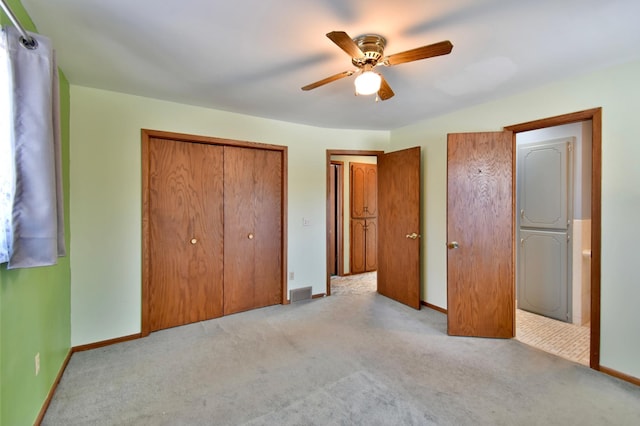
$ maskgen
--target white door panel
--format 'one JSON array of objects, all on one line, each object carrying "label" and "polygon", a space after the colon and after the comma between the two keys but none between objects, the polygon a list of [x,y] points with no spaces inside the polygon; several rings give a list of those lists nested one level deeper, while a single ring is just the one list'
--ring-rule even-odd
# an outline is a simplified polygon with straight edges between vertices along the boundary
[{"label": "white door panel", "polygon": [[520,252],[518,270],[519,278],[518,308],[563,321],[568,321],[568,277],[567,270],[568,260],[567,233],[562,231],[520,230]]},{"label": "white door panel", "polygon": [[521,217],[520,226],[529,228],[566,229],[568,221],[568,147],[566,138],[558,142],[553,141],[540,144],[523,146],[519,148],[520,207],[520,213]]},{"label": "white door panel", "polygon": [[574,137],[523,145],[518,148],[517,177],[518,181],[517,194],[518,210],[520,214],[518,221],[517,277],[516,276],[518,308],[563,321],[571,321],[571,316],[569,300],[570,289],[569,247],[568,240],[571,235],[572,206],[571,201],[571,152]]}]

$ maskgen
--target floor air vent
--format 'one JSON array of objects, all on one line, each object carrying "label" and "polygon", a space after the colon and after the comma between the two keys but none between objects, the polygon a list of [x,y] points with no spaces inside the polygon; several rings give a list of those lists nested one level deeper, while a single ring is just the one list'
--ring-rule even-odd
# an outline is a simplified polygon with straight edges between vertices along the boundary
[{"label": "floor air vent", "polygon": [[310,287],[306,287],[295,289],[290,290],[290,301],[291,303],[303,300],[310,300],[312,297],[312,287],[308,286]]}]

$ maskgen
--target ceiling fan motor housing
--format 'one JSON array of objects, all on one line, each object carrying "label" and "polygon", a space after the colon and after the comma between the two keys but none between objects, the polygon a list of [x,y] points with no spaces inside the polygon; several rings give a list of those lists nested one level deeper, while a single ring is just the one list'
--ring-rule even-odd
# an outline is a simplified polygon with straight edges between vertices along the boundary
[{"label": "ceiling fan motor housing", "polygon": [[353,39],[356,44],[364,54],[364,57],[360,58],[352,57],[352,63],[361,69],[366,64],[375,65],[383,55],[386,42],[385,38],[379,35],[373,34],[368,34],[366,35],[359,36]]}]

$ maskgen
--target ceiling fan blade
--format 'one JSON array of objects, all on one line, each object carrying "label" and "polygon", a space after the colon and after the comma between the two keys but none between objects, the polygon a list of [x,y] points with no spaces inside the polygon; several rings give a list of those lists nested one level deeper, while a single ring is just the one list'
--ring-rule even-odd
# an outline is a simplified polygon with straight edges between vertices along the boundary
[{"label": "ceiling fan blade", "polygon": [[326,34],[327,37],[331,40],[339,47],[353,58],[364,58],[364,54],[358,46],[346,32],[340,31],[333,31]]},{"label": "ceiling fan blade", "polygon": [[384,76],[380,75],[381,77],[381,83],[380,88],[378,91],[378,96],[382,101],[386,100],[394,96],[394,92],[393,91],[390,87]]},{"label": "ceiling fan blade", "polygon": [[324,85],[340,79],[346,77],[353,75],[355,71],[349,70],[350,71],[345,71],[331,76],[313,83],[307,85],[301,88],[305,91],[311,90]]},{"label": "ceiling fan blade", "polygon": [[384,58],[384,64],[391,66],[403,63],[415,61],[432,57],[449,54],[452,50],[453,46],[449,40],[413,49],[388,56],[389,57]]}]

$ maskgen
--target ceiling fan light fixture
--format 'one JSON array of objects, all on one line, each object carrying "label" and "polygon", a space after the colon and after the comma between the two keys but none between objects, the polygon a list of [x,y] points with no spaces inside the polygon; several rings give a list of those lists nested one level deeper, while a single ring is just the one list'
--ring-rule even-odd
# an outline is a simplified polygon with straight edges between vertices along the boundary
[{"label": "ceiling fan light fixture", "polygon": [[355,80],[355,90],[357,95],[369,95],[377,93],[379,91],[381,84],[381,77],[379,74],[372,71],[363,71]]}]

